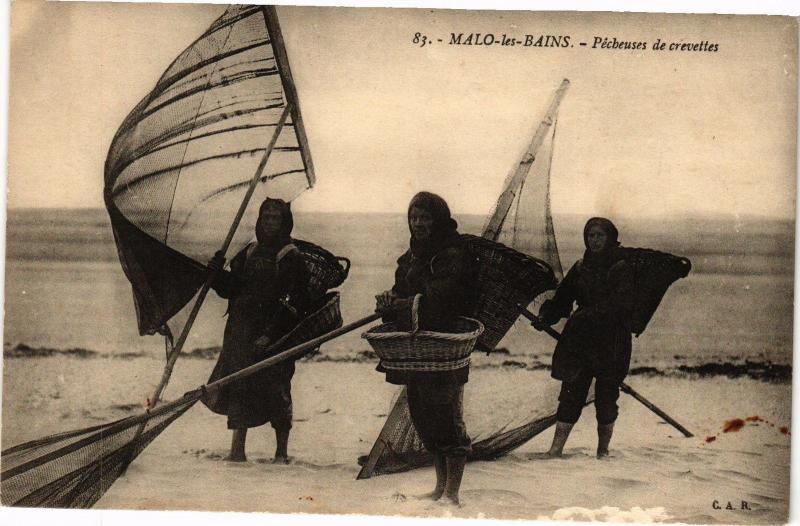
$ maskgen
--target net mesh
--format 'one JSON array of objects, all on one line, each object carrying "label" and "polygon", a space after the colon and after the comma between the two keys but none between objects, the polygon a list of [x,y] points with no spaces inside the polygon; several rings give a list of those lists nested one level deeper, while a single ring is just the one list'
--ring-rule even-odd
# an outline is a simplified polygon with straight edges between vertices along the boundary
[{"label": "net mesh", "polygon": [[[206,270],[203,264],[221,247],[251,181],[274,133],[279,136],[230,248],[235,252],[250,241],[259,205],[267,196],[290,200],[314,183],[313,169],[289,67],[275,13],[269,6],[231,6],[207,31],[174,60],[150,92],[129,114],[113,139],[106,162],[104,196],[111,219],[121,263],[133,287],[140,332],[144,334],[178,332],[180,324],[166,325],[194,295],[204,281]],[[278,133],[278,122],[288,104],[291,108],[290,116]]]},{"label": "net mesh", "polygon": [[557,122],[554,122],[548,138],[542,145],[527,175],[521,182],[510,210],[497,237],[497,241],[526,254],[532,255],[547,262],[560,282],[563,277],[563,271],[557,247],[550,205],[550,171],[554,146]]},{"label": "net mesh", "polygon": [[[514,166],[507,178],[503,193],[515,197],[504,206],[502,197],[484,229],[485,246],[495,240],[513,249],[483,255],[481,279],[487,279],[488,275],[507,272],[511,277],[493,280],[497,283],[509,280],[504,291],[494,294],[480,293],[479,303],[485,306],[475,316],[489,327],[480,346],[484,351],[493,349],[518,317],[519,310],[504,308],[502,303],[513,297],[513,304],[526,305],[532,301],[539,302],[548,294],[544,290],[554,288],[556,281],[562,279],[562,269],[556,242],[550,207],[550,170],[554,146],[557,103],[542,124],[550,127],[537,151],[525,151],[519,164]],[[465,397],[465,423],[474,440],[469,460],[497,458],[517,448],[555,423],[559,383],[547,381],[536,394],[520,392],[519,399],[502,401],[508,410],[499,410],[499,403],[488,410],[489,405]],[[358,478],[404,471],[432,464],[433,458],[425,449],[411,421],[405,387],[397,398],[377,439],[368,455],[359,459],[362,466]],[[519,265],[521,258],[512,256],[514,250],[548,264],[547,275],[551,285],[532,289],[536,294],[524,295]],[[543,352],[552,348],[552,343],[542,338]],[[521,170],[527,170],[520,179],[514,176]]]},{"label": "net mesh", "polygon": [[170,424],[194,405],[200,397],[202,391],[198,390],[186,394],[179,400],[162,405],[152,411],[106,424],[58,434],[12,447],[0,453],[2,472],[0,476],[1,485],[0,495],[3,505],[12,506],[68,508],[88,508],[95,504],[122,473],[131,461]]}]

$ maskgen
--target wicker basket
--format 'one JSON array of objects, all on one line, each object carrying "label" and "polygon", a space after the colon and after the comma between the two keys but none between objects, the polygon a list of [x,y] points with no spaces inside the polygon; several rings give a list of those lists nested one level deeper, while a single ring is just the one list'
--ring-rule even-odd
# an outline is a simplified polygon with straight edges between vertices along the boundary
[{"label": "wicker basket", "polygon": [[305,263],[309,273],[309,293],[312,298],[319,298],[324,296],[327,291],[341,285],[349,275],[350,261],[346,258],[336,256],[319,246],[307,241],[297,239],[293,239],[293,243],[297,246],[304,258]]},{"label": "wicker basket", "polygon": [[[340,311],[339,302],[340,297],[338,292],[333,292],[326,295],[324,304],[304,319],[288,333],[275,342],[270,343],[267,347],[254,346],[261,360],[272,356],[325,334],[342,326],[343,322]],[[295,360],[317,352],[319,347],[310,350],[294,358]]]},{"label": "wicker basket", "polygon": [[662,252],[648,249],[625,247],[619,247],[617,250],[621,257],[631,266],[633,275],[632,293],[633,299],[631,326],[631,330],[637,337],[644,331],[654,314],[669,287],[677,280],[687,276],[692,267],[689,259]]},{"label": "wicker basket", "polygon": [[383,367],[388,370],[427,372],[456,370],[470,364],[470,355],[478,338],[484,330],[482,323],[470,318],[458,317],[454,324],[455,333],[447,333],[419,330],[418,317],[420,295],[416,295],[412,304],[412,328],[411,332],[398,330],[397,323],[385,323],[373,328],[362,334],[381,359]]},{"label": "wicker basket", "polygon": [[467,234],[461,234],[469,252],[478,261],[478,275],[476,281],[476,303],[472,316],[482,322],[485,328],[476,345],[479,350],[491,352],[505,335],[520,315],[517,304],[527,305],[543,292],[555,288],[557,284],[553,271],[545,262],[514,250],[499,243]]}]

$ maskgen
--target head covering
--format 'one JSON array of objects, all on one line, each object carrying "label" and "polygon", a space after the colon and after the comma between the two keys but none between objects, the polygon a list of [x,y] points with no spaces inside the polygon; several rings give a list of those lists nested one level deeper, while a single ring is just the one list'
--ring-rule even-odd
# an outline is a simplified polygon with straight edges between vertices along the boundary
[{"label": "head covering", "polygon": [[407,215],[409,230],[411,230],[410,219],[411,210],[415,207],[421,208],[429,212],[433,219],[433,224],[430,238],[425,241],[415,240],[412,233],[410,244],[412,252],[415,256],[424,257],[432,255],[446,246],[454,239],[458,239],[457,222],[452,218],[449,207],[444,199],[438,195],[424,191],[416,194],[410,202]]},{"label": "head covering", "polygon": [[588,220],[584,228],[583,235],[585,245],[588,249],[588,234],[590,229],[596,226],[601,228],[606,233],[607,237],[606,245],[603,250],[620,245],[618,241],[619,232],[615,225],[608,219],[600,217],[594,217]]},{"label": "head covering", "polygon": [[[293,228],[293,217],[289,203],[279,199],[268,198],[260,205],[258,220],[256,224],[256,237],[260,246],[278,246],[279,249],[291,242],[290,234]],[[270,208],[278,209],[281,213],[281,227],[277,236],[270,237],[262,230],[261,223],[261,218],[263,213]]]},{"label": "head covering", "polygon": [[[582,262],[591,266],[610,267],[613,263],[615,259],[615,250],[620,244],[618,240],[619,233],[616,227],[610,220],[600,217],[593,217],[587,221],[583,233],[583,237],[586,248]],[[606,233],[607,238],[605,247],[599,252],[593,252],[589,249],[588,240],[589,229],[596,226],[600,228]]]}]

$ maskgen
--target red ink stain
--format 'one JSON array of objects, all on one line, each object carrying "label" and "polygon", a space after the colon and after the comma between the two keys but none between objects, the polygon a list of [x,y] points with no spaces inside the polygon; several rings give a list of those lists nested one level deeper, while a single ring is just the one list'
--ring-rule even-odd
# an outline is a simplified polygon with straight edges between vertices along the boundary
[{"label": "red ink stain", "polygon": [[723,432],[726,433],[733,432],[737,432],[745,426],[745,421],[741,419],[737,418],[732,420],[726,421],[723,428]]},{"label": "red ink stain", "polygon": [[[772,428],[778,427],[774,423],[757,415],[753,415],[743,419],[737,418],[725,421],[722,431],[724,433],[738,432],[749,423],[754,426],[758,426],[760,421]],[[782,434],[792,436],[788,426],[782,426],[778,428]],[[710,443],[715,441],[720,435],[719,433],[714,436],[707,436],[704,443]]]}]

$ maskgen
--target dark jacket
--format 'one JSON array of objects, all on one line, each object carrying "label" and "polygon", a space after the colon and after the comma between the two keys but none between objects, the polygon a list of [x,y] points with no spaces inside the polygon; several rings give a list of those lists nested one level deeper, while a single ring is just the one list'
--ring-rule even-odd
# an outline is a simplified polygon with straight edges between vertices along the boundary
[{"label": "dark jacket", "polygon": [[[611,254],[599,261],[580,260],[573,266],[557,289],[553,298],[543,303],[539,314],[544,323],[552,325],[562,318],[569,317],[553,355],[551,377],[567,382],[574,381],[580,372],[585,370],[597,377],[605,380],[622,381],[628,373],[631,355],[631,342],[630,319],[634,299],[632,292],[633,281],[631,266],[612,249]],[[573,313],[573,303],[579,306]]]},{"label": "dark jacket", "polygon": [[[456,233],[442,244],[442,248],[428,257],[418,258],[410,249],[397,260],[398,267],[395,273],[395,283],[391,290],[399,297],[411,300],[417,294],[421,294],[419,317],[420,329],[444,332],[453,332],[452,324],[456,317],[472,315],[474,300],[474,281],[477,270],[477,264],[469,254],[464,243]],[[379,364],[378,370],[387,372],[387,382],[398,384],[417,382],[429,384],[464,384],[468,379],[469,366],[453,371],[429,372],[405,372],[384,370]],[[411,309],[410,304],[397,312],[386,316],[384,321],[397,321],[404,330],[411,330]]]},{"label": "dark jacket", "polygon": [[[209,383],[238,371],[268,357],[264,352],[255,348],[254,342],[262,336],[268,336],[273,343],[287,333],[305,316],[309,305],[307,290],[308,272],[299,250],[290,245],[282,252],[264,253],[247,246],[231,261],[231,273],[224,273],[214,282],[214,288],[221,297],[229,299],[228,316],[223,339],[222,351],[210,378]],[[288,360],[262,370],[222,388],[202,400],[215,413],[228,415],[228,426],[233,429],[254,427],[278,420],[285,420],[287,411],[283,399],[288,391],[295,369],[294,360]]]},{"label": "dark jacket", "polygon": [[259,310],[264,320],[264,334],[275,340],[290,330],[308,314],[311,301],[308,293],[309,273],[301,253],[294,245],[288,244],[266,258],[266,264],[257,269],[247,269],[248,255],[253,255],[255,246],[251,244],[241,251],[231,261],[230,272],[221,272],[212,286],[219,296],[229,300],[228,314],[243,295],[257,299],[255,304],[248,298],[249,305]]}]

